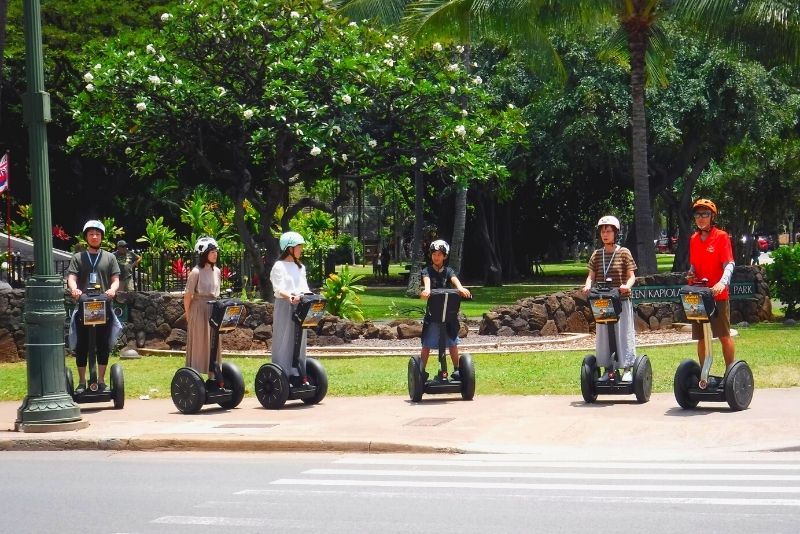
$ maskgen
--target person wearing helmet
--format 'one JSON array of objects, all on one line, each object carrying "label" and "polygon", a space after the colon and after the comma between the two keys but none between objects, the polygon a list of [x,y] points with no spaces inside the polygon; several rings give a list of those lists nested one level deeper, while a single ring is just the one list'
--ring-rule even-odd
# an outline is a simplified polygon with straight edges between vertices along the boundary
[{"label": "person wearing helmet", "polygon": [[[451,267],[444,265],[449,254],[449,245],[443,240],[437,239],[430,244],[431,264],[421,270],[423,286],[420,296],[424,301],[429,298],[432,289],[456,288],[463,298],[471,298],[471,292],[461,284],[454,270]],[[431,348],[438,351],[441,327],[447,328],[447,344],[454,370],[451,376],[454,380],[460,380],[459,365],[458,337],[459,323],[444,325],[432,322],[430,318],[426,313],[423,323],[421,358],[421,367],[426,380],[428,375],[425,371]]]},{"label": "person wearing helmet", "polygon": [[[194,250],[198,257],[198,263],[193,268],[188,275],[184,293],[183,302],[187,323],[186,366],[190,367],[201,373],[208,373],[208,379],[206,385],[207,389],[214,390],[219,388],[213,367],[209,358],[211,347],[212,331],[209,323],[210,309],[208,302],[219,297],[221,285],[221,272],[217,264],[219,255],[218,244],[212,237],[200,237],[195,244]],[[215,360],[221,366],[221,353],[218,345]]]},{"label": "person wearing helmet", "polygon": [[[274,264],[270,273],[270,279],[273,287],[275,299],[275,305],[273,313],[273,334],[271,350],[272,363],[279,365],[287,373],[291,370],[294,350],[295,327],[292,318],[292,314],[299,303],[301,295],[311,292],[306,277],[306,269],[300,260],[305,242],[304,238],[299,233],[290,231],[280,235],[279,244],[281,252],[279,258]],[[306,344],[307,330],[303,329],[300,349],[299,364],[303,384],[308,385],[308,378],[305,374]]]},{"label": "person wearing helmet", "polygon": [[[617,218],[609,215],[601,217],[597,223],[602,247],[594,251],[588,263],[588,275],[581,293],[588,295],[594,281],[607,281],[610,277],[612,287],[618,287],[622,304],[622,310],[615,330],[619,363],[623,370],[622,382],[632,382],[632,369],[636,356],[634,315],[632,303],[630,299],[631,289],[635,283],[637,266],[629,250],[617,244],[621,225]],[[604,324],[596,324],[596,351],[597,365],[605,368],[600,380],[606,382],[609,378],[609,369],[611,365],[611,355],[609,349],[609,326]]]},{"label": "person wearing helmet", "polygon": [[[729,235],[724,231],[716,227],[715,222],[718,212],[716,205],[710,200],[700,198],[692,206],[693,216],[697,231],[691,236],[689,246],[689,258],[690,268],[686,279],[690,282],[697,279],[707,279],[716,303],[717,313],[710,321],[713,337],[718,338],[721,344],[727,369],[735,362],[735,347],[730,332],[730,311],[728,286],[731,280],[735,264]],[[692,322],[692,338],[698,341],[697,350],[699,361],[702,367],[705,357],[705,349],[702,328],[697,322]]]},{"label": "person wearing helmet", "polygon": [[[83,227],[83,236],[86,243],[86,250],[73,254],[67,272],[67,287],[72,297],[76,302],[85,291],[90,289],[103,291],[109,298],[114,298],[119,287],[120,268],[114,254],[101,249],[106,227],[99,220],[88,220]],[[97,343],[96,349],[98,368],[98,391],[102,392],[106,389],[105,374],[111,347],[118,337],[114,319],[103,325],[87,326],[75,322],[75,313],[70,327],[76,335],[75,352],[79,381],[74,393],[79,396],[86,391],[86,368],[88,360],[90,328],[95,328],[98,341],[108,339],[108,343]]]}]

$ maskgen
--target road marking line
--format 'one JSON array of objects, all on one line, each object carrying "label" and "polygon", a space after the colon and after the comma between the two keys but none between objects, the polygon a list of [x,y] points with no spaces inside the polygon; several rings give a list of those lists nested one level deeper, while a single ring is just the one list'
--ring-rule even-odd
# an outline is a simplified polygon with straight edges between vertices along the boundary
[{"label": "road marking line", "polygon": [[227,526],[254,527],[263,527],[268,526],[273,523],[267,518],[240,518],[218,517],[179,516],[178,516],[162,516],[151,521],[151,523],[181,525]]},{"label": "road marking line", "polygon": [[800,475],[725,474],[716,474],[702,475],[686,473],[682,474],[670,473],[637,474],[631,473],[616,473],[534,472],[494,471],[452,471],[430,470],[348,469],[335,469],[319,468],[306,470],[301,474],[308,475],[353,476],[397,476],[422,477],[498,478],[572,479],[601,480],[650,480],[707,482],[712,481],[800,481]]},{"label": "road marking line", "polygon": [[800,471],[800,463],[792,464],[775,464],[769,463],[761,464],[745,463],[741,464],[729,463],[668,463],[646,462],[614,462],[610,463],[565,461],[539,461],[495,460],[449,459],[445,460],[435,459],[360,458],[341,458],[333,462],[339,464],[364,465],[403,465],[436,466],[481,467],[534,467],[557,468],[572,468],[605,470],[614,469],[644,469],[677,471],[682,470],[753,470],[776,471]]},{"label": "road marking line", "polygon": [[670,492],[743,493],[776,493],[785,494],[800,493],[800,487],[745,486],[687,485],[617,484],[571,484],[557,483],[549,484],[537,483],[448,481],[417,481],[395,480],[389,481],[375,480],[325,479],[279,479],[269,483],[272,485],[350,486],[383,487],[435,488],[450,489],[508,489],[590,491]]}]

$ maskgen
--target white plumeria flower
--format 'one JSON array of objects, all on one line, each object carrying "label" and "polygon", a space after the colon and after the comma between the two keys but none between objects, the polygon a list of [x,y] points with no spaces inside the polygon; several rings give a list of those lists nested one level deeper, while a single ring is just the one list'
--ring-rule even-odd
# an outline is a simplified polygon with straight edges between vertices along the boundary
[{"label": "white plumeria flower", "polygon": [[66,141],[67,144],[70,145],[72,144],[73,138],[72,136],[67,136]]},{"label": "white plumeria flower", "polygon": [[160,18],[162,22],[166,22],[173,17],[172,16],[170,13],[163,13]]},{"label": "white plumeria flower", "polygon": [[450,94],[455,94],[456,92],[456,88],[454,86],[450,86],[449,89]]},{"label": "white plumeria flower", "polygon": [[417,159],[416,157],[412,157],[410,158],[410,162],[412,165],[416,165],[417,161]]},{"label": "white plumeria flower", "polygon": [[126,155],[130,155],[133,151],[131,147],[126,147],[125,152]]},{"label": "white plumeria flower", "polygon": [[455,72],[459,70],[459,65],[457,64],[451,64],[445,69],[451,72]]},{"label": "white plumeria flower", "polygon": [[313,156],[317,156],[321,153],[321,149],[315,145],[315,147],[314,145],[310,151],[310,154]]},{"label": "white plumeria flower", "polygon": [[225,88],[221,86],[216,87],[216,89],[219,93],[220,98],[221,97],[224,96],[227,92]]},{"label": "white plumeria flower", "polygon": [[251,109],[245,109],[243,113],[243,117],[246,119],[250,119],[253,117],[254,113]]},{"label": "white plumeria flower", "polygon": [[479,76],[475,76],[472,81],[476,85],[481,85],[483,81],[481,77]]},{"label": "white plumeria flower", "polygon": [[146,105],[144,102],[140,102],[136,104],[136,109],[141,112],[145,111],[146,109]]},{"label": "white plumeria flower", "polygon": [[392,42],[388,41],[384,44],[384,47],[390,50],[391,50],[394,48],[394,44]]},{"label": "white plumeria flower", "polygon": [[353,21],[349,23],[348,26],[352,27],[356,27],[358,26],[356,22]]},{"label": "white plumeria flower", "polygon": [[88,92],[92,92],[95,90],[95,86],[92,84],[90,83],[85,86],[85,90]]},{"label": "white plumeria flower", "polygon": [[432,46],[432,47],[434,51],[439,52],[443,50],[441,43],[437,42],[435,42]]},{"label": "white plumeria flower", "polygon": [[174,77],[174,82],[172,82],[176,85],[182,85],[182,81],[181,79],[176,77],[175,79]]},{"label": "white plumeria flower", "polygon": [[166,61],[165,57],[163,55],[159,55],[158,60],[158,62],[163,63]]},{"label": "white plumeria flower", "polygon": [[466,134],[466,129],[464,125],[457,125],[455,129],[455,133],[463,138]]},{"label": "white plumeria flower", "polygon": [[[296,129],[295,133],[298,137],[302,137],[304,134],[302,130],[298,128],[299,129]],[[313,151],[312,152],[313,154]]]},{"label": "white plumeria flower", "polygon": [[352,99],[351,98],[349,95],[345,94],[344,96],[343,94],[342,100],[344,103],[348,105],[351,104]]},{"label": "white plumeria flower", "polygon": [[337,135],[341,133],[341,129],[338,125],[334,125],[331,129],[333,133],[337,134]]},{"label": "white plumeria flower", "polygon": [[476,132],[478,137],[482,136],[485,132],[484,128],[479,126],[476,128]]},{"label": "white plumeria flower", "polygon": [[101,69],[102,67],[102,65],[98,63],[94,65],[94,70],[96,70],[96,71]]},{"label": "white plumeria flower", "polygon": [[387,66],[392,67],[394,66],[394,60],[390,58],[388,58],[383,61]]},{"label": "white plumeria flower", "polygon": [[377,146],[377,141],[373,139],[370,139],[368,142],[369,147],[374,148]]},{"label": "white plumeria flower", "polygon": [[148,81],[151,83],[155,86],[156,86],[160,85],[161,81],[161,79],[156,75],[152,75],[148,76]]},{"label": "white plumeria flower", "polygon": [[348,155],[346,153],[342,153],[344,154],[341,154],[341,158],[343,162],[347,162],[348,160]]},{"label": "white plumeria flower", "polygon": [[154,54],[156,53],[156,49],[155,48],[152,44],[148,44],[146,47],[146,52],[150,54]]},{"label": "white plumeria flower", "polygon": [[507,105],[508,109],[515,109],[515,107],[513,103],[510,103]]},{"label": "white plumeria flower", "polygon": [[87,72],[83,77],[84,81],[88,83],[92,82],[94,78],[91,72]]},{"label": "white plumeria flower", "polygon": [[464,117],[468,116],[468,111],[466,109],[462,109],[461,113],[462,117]]},{"label": "white plumeria flower", "polygon": [[294,19],[296,19],[300,17],[300,14],[296,11],[291,11],[290,13],[290,17]]},{"label": "white plumeria flower", "polygon": [[80,115],[80,110],[75,110],[72,115],[73,117],[73,118],[77,119]]},{"label": "white plumeria flower", "polygon": [[458,47],[457,45],[457,52],[459,53],[463,53],[465,48],[464,47],[463,45],[459,45]]},{"label": "white plumeria flower", "polygon": [[269,107],[270,111],[274,111],[276,110],[276,106],[273,104],[272,103]]},{"label": "white plumeria flower", "polygon": [[135,57],[135,51],[132,50],[127,53],[127,57]]}]

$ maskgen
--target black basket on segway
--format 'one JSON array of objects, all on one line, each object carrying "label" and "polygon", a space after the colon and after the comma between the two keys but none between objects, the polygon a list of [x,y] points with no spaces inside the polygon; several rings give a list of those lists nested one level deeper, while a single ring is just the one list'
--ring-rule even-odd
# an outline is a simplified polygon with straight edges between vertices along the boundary
[{"label": "black basket on segway", "polygon": [[652,367],[646,355],[638,356],[634,360],[631,382],[622,381],[619,372],[620,366],[616,335],[616,329],[622,310],[622,300],[618,288],[612,286],[610,278],[604,282],[597,282],[588,294],[588,301],[596,324],[608,326],[608,338],[611,366],[607,368],[608,380],[600,380],[600,369],[597,364],[596,355],[585,355],[581,368],[581,392],[586,403],[595,403],[599,394],[625,395],[634,394],[638,402],[643,403],[648,401],[652,390]]},{"label": "black basket on segway", "polygon": [[[280,409],[289,400],[299,400],[308,405],[318,404],[326,396],[328,388],[328,378],[324,368],[318,360],[313,358],[301,358],[300,354],[303,337],[303,329],[316,329],[325,314],[327,300],[319,294],[308,293],[300,296],[300,300],[292,312],[292,321],[295,325],[292,365],[291,369],[282,369],[280,365],[270,362],[261,366],[256,375],[254,389],[259,402],[267,409]],[[302,383],[305,376],[307,383]]]},{"label": "black basket on segway", "polygon": [[[76,304],[76,321],[79,327],[90,327],[88,341],[88,354],[89,374],[88,387],[80,394],[75,393],[73,373],[70,368],[65,368],[66,389],[76,403],[95,403],[112,401],[115,409],[123,409],[125,400],[123,371],[120,364],[116,363],[111,366],[109,371],[110,379],[110,389],[100,390],[98,384],[97,361],[97,327],[108,325],[113,321],[112,299],[98,288],[92,288],[81,294]],[[108,343],[108,339],[99,341]]]},{"label": "black basket on segway", "polygon": [[676,371],[673,384],[673,390],[677,402],[683,409],[694,409],[700,401],[715,402],[727,402],[733,411],[745,410],[751,402],[754,389],[754,382],[752,372],[747,363],[742,360],[735,361],[723,376],[710,375],[713,362],[712,342],[713,338],[710,321],[715,317],[718,311],[716,303],[707,279],[702,279],[696,283],[683,286],[679,292],[682,308],[687,320],[699,324],[702,328],[704,355],[702,367],[695,359],[688,359],[681,362]]},{"label": "black basket on segway", "polygon": [[186,414],[198,413],[204,404],[216,404],[225,409],[236,408],[244,398],[244,383],[242,373],[236,365],[228,362],[222,362],[221,367],[217,362],[216,357],[220,333],[235,329],[244,313],[244,306],[239,299],[217,299],[207,302],[210,308],[209,321],[211,328],[211,341],[209,355],[209,370],[215,373],[215,383],[204,381],[198,370],[188,367],[180,368],[174,376],[171,385],[171,394],[173,402],[179,411]]},{"label": "black basket on segway", "polygon": [[458,367],[460,378],[456,380],[448,374],[447,355],[447,324],[458,324],[458,317],[461,297],[457,289],[432,289],[428,299],[426,315],[431,324],[439,324],[438,356],[439,360],[439,369],[433,380],[426,380],[427,376],[422,367],[421,357],[417,355],[411,357],[408,364],[408,384],[409,396],[413,402],[419,402],[424,394],[460,393],[464,400],[472,400],[475,392],[475,377],[474,364],[470,354],[460,355]]}]

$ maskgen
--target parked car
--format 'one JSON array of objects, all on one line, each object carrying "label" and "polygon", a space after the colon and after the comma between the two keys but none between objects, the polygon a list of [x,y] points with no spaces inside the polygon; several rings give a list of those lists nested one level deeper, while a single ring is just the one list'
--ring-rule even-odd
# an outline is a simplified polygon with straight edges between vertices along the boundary
[{"label": "parked car", "polygon": [[759,237],[758,240],[758,249],[762,252],[767,252],[769,249],[769,242],[767,238],[763,237]]}]

